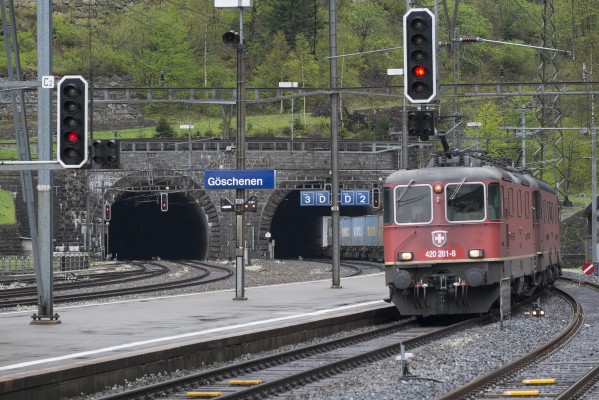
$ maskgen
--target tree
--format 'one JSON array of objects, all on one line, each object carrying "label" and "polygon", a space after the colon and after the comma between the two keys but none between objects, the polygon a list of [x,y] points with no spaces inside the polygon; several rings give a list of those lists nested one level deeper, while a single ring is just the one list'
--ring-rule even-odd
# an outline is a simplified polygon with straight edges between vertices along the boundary
[{"label": "tree", "polygon": [[155,137],[161,137],[159,138],[170,137],[174,137],[175,135],[173,128],[172,128],[165,117],[161,117],[158,122],[155,129]]},{"label": "tree", "polygon": [[318,30],[322,28],[323,24],[320,17],[318,0],[283,0],[273,1],[270,0],[261,2],[264,9],[264,17],[266,32],[264,32],[266,36],[271,36],[282,30],[284,34],[287,42],[293,45],[296,41],[296,36],[302,34],[309,39],[312,43],[317,35]]}]

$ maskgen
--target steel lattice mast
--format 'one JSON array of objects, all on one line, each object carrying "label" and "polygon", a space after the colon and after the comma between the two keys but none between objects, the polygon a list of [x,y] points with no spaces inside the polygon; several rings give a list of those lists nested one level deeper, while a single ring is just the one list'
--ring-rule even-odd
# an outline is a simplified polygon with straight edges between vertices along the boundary
[{"label": "steel lattice mast", "polygon": [[[561,95],[557,94],[550,96],[537,96],[537,102],[536,116],[540,123],[541,128],[535,137],[540,147],[534,152],[535,168],[540,178],[544,179],[544,171],[552,168],[554,177],[554,187],[563,194],[561,186],[565,181],[565,176],[562,167],[564,155],[563,144],[563,130],[561,130],[562,115],[560,105]],[[557,83],[559,76],[559,67],[556,61],[557,52],[553,51],[539,50],[539,58],[538,75],[543,83]],[[543,25],[541,34],[543,47],[557,48],[553,0],[544,0],[542,12]]]}]

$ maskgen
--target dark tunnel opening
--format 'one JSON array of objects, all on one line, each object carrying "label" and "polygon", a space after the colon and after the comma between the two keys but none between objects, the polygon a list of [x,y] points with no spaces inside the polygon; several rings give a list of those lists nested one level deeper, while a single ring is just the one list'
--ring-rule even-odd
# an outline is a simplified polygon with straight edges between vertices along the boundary
[{"label": "dark tunnel opening", "polygon": [[[308,258],[322,258],[322,217],[331,215],[330,206],[300,206],[300,191],[291,191],[278,206],[273,216],[271,224],[271,237],[275,240],[274,257],[278,259],[295,259],[299,257]],[[345,206],[340,208],[340,216],[360,216],[370,214],[370,208],[363,206]]]},{"label": "dark tunnel opening", "polygon": [[207,234],[208,230],[205,217],[200,209],[194,201],[184,193],[168,193],[168,208],[167,212],[161,211],[160,197],[159,193],[143,192],[141,193],[127,193],[120,197],[112,206],[111,218],[107,238],[109,256],[121,260],[146,260],[158,257],[162,259],[206,259],[208,244]]}]

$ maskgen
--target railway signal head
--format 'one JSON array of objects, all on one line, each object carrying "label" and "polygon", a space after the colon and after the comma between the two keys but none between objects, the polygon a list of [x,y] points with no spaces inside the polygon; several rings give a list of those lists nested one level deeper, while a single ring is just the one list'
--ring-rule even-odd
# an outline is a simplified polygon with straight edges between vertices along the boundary
[{"label": "railway signal head", "polygon": [[403,18],[403,38],[405,78],[404,87],[405,97],[413,103],[427,103],[433,100],[436,95],[436,48],[437,44],[436,35],[436,25],[435,16],[429,9],[417,9],[415,8],[408,11]]},{"label": "railway signal head", "polygon": [[168,210],[168,193],[161,193],[160,196],[160,203],[161,211],[163,212],[167,212]]},{"label": "railway signal head", "polygon": [[240,43],[240,38],[239,33],[232,31],[228,31],[230,32],[225,32],[222,37],[223,42],[227,45],[234,46]]},{"label": "railway signal head", "polygon": [[428,140],[430,136],[435,134],[435,115],[433,110],[423,110],[419,111],[408,111],[408,136],[419,136],[420,139],[424,141]]},{"label": "railway signal head", "polygon": [[94,140],[92,147],[92,160],[94,164],[99,164],[103,166],[118,166],[120,157],[120,150],[118,140],[109,139],[107,140]]},{"label": "railway signal head", "polygon": [[105,204],[104,215],[104,220],[106,221],[110,221],[111,219],[111,205],[107,203]]},{"label": "railway signal head", "polygon": [[257,210],[257,198],[256,196],[252,196],[248,198],[244,205],[244,211],[251,212],[256,212]]},{"label": "railway signal head", "polygon": [[65,76],[58,82],[57,107],[57,158],[60,164],[66,168],[79,168],[88,161],[88,86],[87,81],[80,76]]},{"label": "railway signal head", "polygon": [[545,311],[540,306],[534,305],[536,306],[533,306],[531,314],[534,317],[544,317],[545,315]]},{"label": "railway signal head", "polygon": [[373,188],[372,191],[372,207],[376,209],[378,209],[380,206],[380,189],[378,188]]}]

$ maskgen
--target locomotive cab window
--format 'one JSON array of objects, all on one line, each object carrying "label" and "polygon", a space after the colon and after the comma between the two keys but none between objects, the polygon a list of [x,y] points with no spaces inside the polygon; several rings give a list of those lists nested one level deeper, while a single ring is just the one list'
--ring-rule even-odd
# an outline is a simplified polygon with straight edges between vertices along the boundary
[{"label": "locomotive cab window", "polygon": [[481,221],[485,219],[485,192],[483,183],[454,183],[446,185],[446,214],[447,220],[451,222],[466,221]]},{"label": "locomotive cab window", "polygon": [[432,220],[432,188],[428,185],[417,185],[410,184],[402,186],[395,187],[395,211],[396,223],[401,224],[415,224],[430,223]]}]

